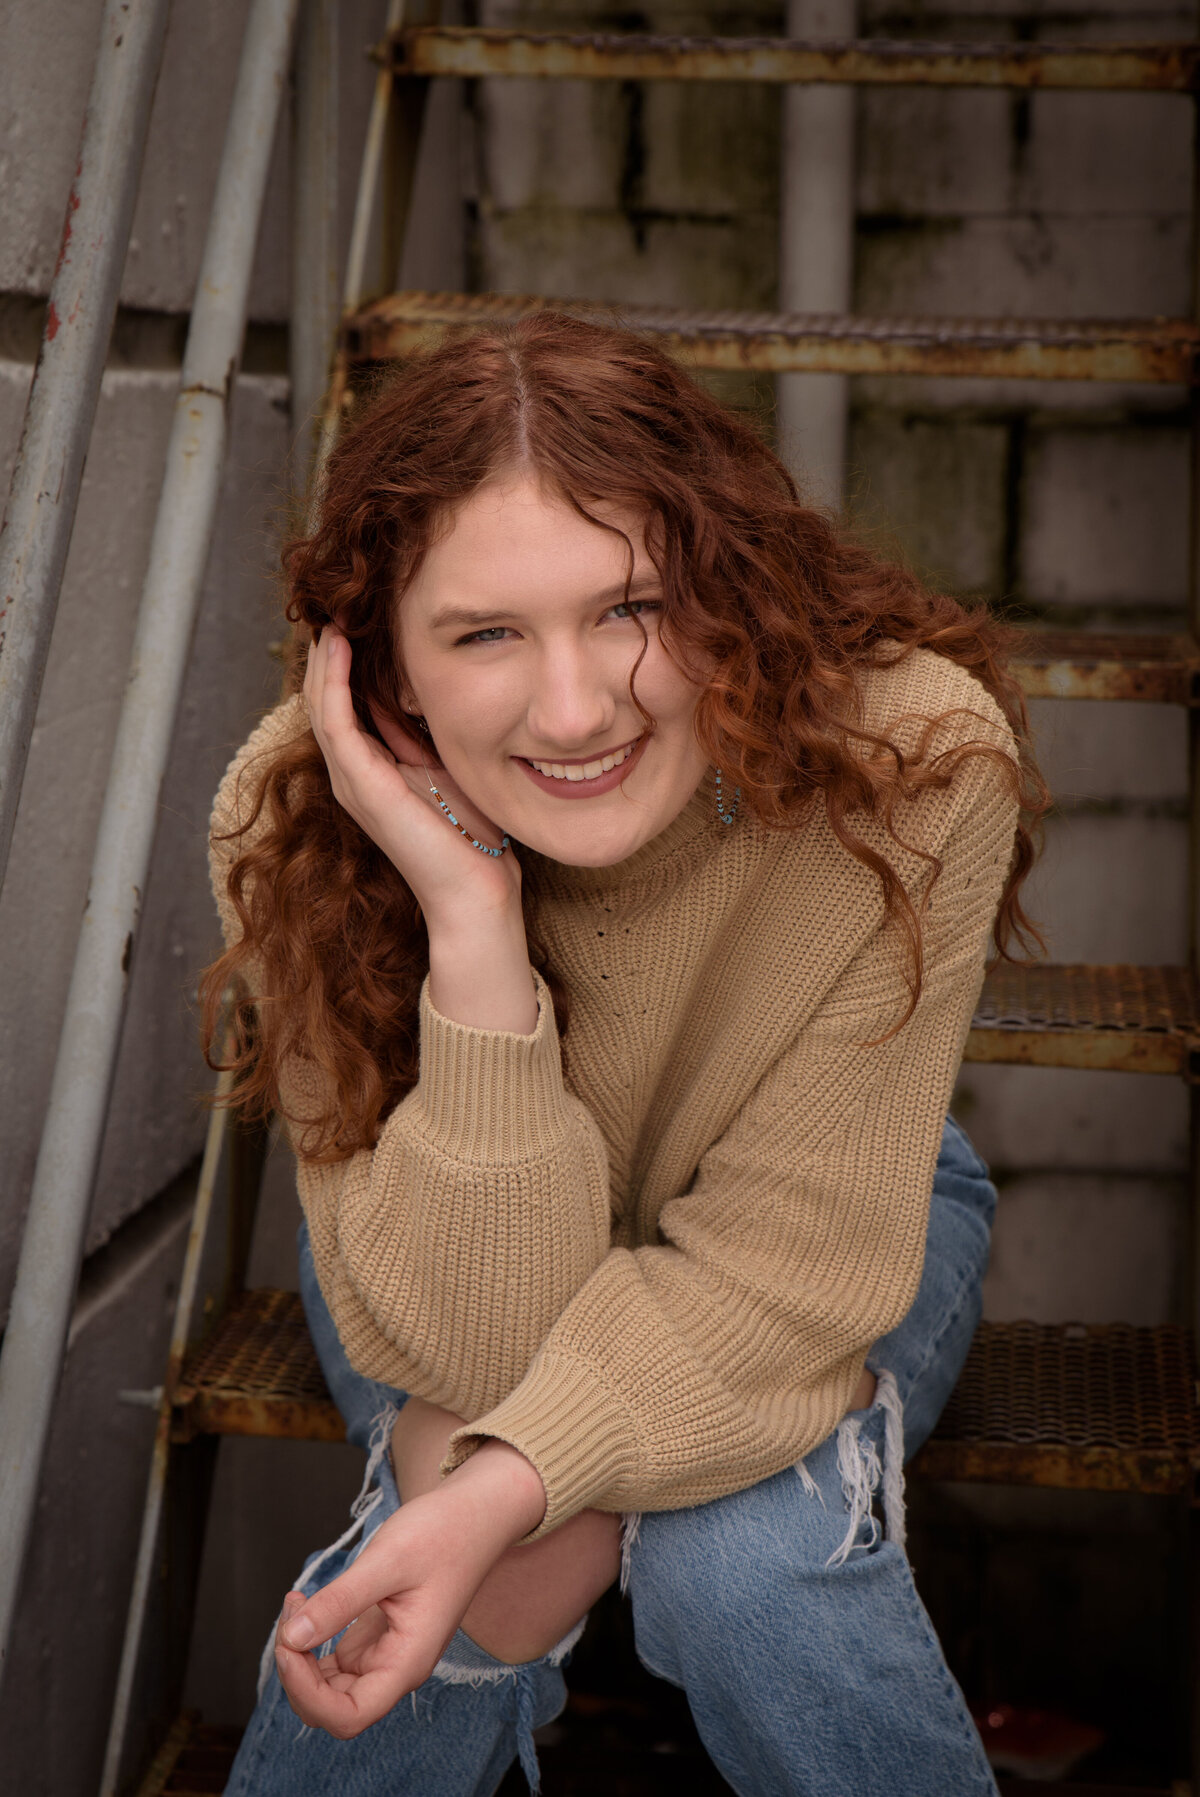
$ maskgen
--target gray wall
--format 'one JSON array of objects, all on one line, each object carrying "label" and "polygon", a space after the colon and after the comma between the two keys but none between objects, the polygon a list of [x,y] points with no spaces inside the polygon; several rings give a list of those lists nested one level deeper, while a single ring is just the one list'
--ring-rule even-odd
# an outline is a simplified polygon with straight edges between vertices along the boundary
[{"label": "gray wall", "polygon": [[[273,565],[287,490],[287,133],[279,145],[259,251],[222,513],[164,800],[114,1107],[89,1234],[89,1254],[18,1631],[21,1660],[0,1697],[5,1769],[29,1797],[93,1790],[116,1660],[150,1437],[149,1416],[117,1405],[116,1390],[159,1378],[188,1183],[203,1130],[191,991],[216,939],[203,869],[204,820],[222,765],[276,687]],[[5,1118],[0,1200],[0,1315],[7,1303],[159,482],[165,435],[247,0],[175,7],[118,319],[0,917]],[[492,82],[437,90],[403,282],[707,305],[771,305],[775,292],[780,97],[764,89]],[[880,93],[860,95],[856,306],[863,311],[1094,316],[1185,312],[1188,302],[1188,110],[1176,97]],[[1182,395],[1168,390],[864,379],[852,385],[852,490],[857,519],[941,581],[1061,623],[1174,629],[1185,605],[1186,445]],[[986,1301],[991,1315],[1153,1321],[1182,1316],[1184,1095],[1172,1081],[972,1066],[963,1075],[957,1104],[1002,1179],[1002,1204]],[[1040,750],[1060,800],[1033,895],[1055,959],[1174,961],[1184,955],[1184,720],[1163,707],[1036,704]],[[88,84],[99,0],[24,0],[0,18],[0,457],[11,465]],[[335,1532],[358,1475],[349,1451],[233,1442],[222,1447],[188,1694],[213,1722],[246,1714],[261,1637],[302,1553]],[[1104,1590],[1113,1615],[1129,1608],[1103,1569],[1118,1561],[1155,1591],[1165,1544],[1161,1512],[1118,1503],[1069,1512],[1012,1494],[948,1493],[931,1522],[943,1551],[927,1557],[931,1589],[971,1559],[981,1528],[996,1545],[987,1575],[943,1591],[947,1617],[970,1634],[982,1601],[1021,1606],[1032,1567],[1056,1585],[1047,1640],[1068,1623],[1082,1689],[1111,1646],[1086,1593]],[[865,0],[863,31],[925,37],[1117,38],[1193,35],[1196,5],[950,0],[943,8]],[[487,2],[481,21],[751,33],[779,30],[783,7],[759,0],[716,12],[654,4],[636,18],[616,6]],[[359,51],[377,33],[383,0],[342,6],[343,238],[372,75]],[[252,1275],[263,1282],[291,1283],[295,1203],[286,1165],[274,1165]],[[1113,1663],[1124,1678],[1162,1670],[1143,1622]],[[714,384],[772,425],[769,381],[724,376]],[[1019,1633],[1000,1654],[996,1679],[1021,1660]]]}]

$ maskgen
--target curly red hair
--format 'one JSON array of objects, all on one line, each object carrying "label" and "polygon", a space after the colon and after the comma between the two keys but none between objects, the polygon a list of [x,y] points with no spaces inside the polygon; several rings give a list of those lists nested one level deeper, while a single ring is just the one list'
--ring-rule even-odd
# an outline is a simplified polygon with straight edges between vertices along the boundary
[{"label": "curly red hair", "polygon": [[[982,608],[970,610],[869,550],[801,500],[791,476],[750,424],[723,408],[658,347],[622,330],[544,311],[510,325],[464,333],[407,362],[342,435],[325,468],[314,527],[284,547],[288,618],[300,628],[289,679],[297,689],[311,632],[333,622],[352,642],[354,698],[365,728],[371,703],[406,726],[394,624],[397,603],[456,506],[505,469],[521,463],[582,511],[599,500],[645,519],[647,547],[663,579],[663,638],[679,660],[707,669],[694,721],[699,742],[763,826],[794,829],[819,802],[843,846],[879,877],[885,909],[908,941],[909,1015],[922,985],[922,918],[889,861],[861,835],[855,819],[878,819],[899,846],[895,810],[927,787],[946,785],[964,754],[990,754],[1010,769],[1023,809],[994,931],[998,953],[1031,930],[1018,896],[1033,859],[1032,828],[1048,802],[1029,752],[1024,700],[1005,664],[1010,635]],[[255,992],[233,1008],[234,1100],[265,1110],[276,1104],[284,1057],[299,1053],[326,1074],[329,1110],[301,1122],[304,1153],[333,1160],[375,1143],[383,1119],[417,1078],[419,991],[428,963],[420,912],[399,873],[335,800],[312,732],[252,765],[235,837],[254,827],[252,842],[232,860],[227,885],[243,934],[204,974],[205,1032],[210,1060],[222,994],[254,968]],[[864,670],[921,645],[969,669],[998,703],[1017,735],[1020,763],[981,741],[945,754],[928,752],[937,719],[909,752],[861,727],[860,689]],[[532,954],[554,990],[561,1029],[569,1002],[537,945],[535,895],[527,903]]]}]

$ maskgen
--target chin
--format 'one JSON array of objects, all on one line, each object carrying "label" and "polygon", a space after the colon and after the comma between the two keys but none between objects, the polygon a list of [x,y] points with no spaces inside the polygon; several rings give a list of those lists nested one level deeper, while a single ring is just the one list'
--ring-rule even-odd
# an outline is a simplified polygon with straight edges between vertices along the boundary
[{"label": "chin", "polygon": [[608,831],[575,827],[558,831],[548,828],[530,833],[520,838],[535,852],[564,865],[585,868],[601,868],[621,863],[652,839],[657,831],[618,829]]}]

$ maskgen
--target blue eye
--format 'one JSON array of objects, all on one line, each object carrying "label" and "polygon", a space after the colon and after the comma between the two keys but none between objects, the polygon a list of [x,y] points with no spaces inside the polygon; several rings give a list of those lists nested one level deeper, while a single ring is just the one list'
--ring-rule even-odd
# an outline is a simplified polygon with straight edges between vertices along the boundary
[{"label": "blue eye", "polygon": [[467,644],[477,642],[487,643],[501,641],[509,633],[507,627],[490,627],[459,639],[459,644]]},{"label": "blue eye", "polygon": [[662,609],[661,602],[654,600],[635,600],[621,603],[611,608],[609,615],[620,617],[624,620],[640,614],[645,611],[656,611]]}]

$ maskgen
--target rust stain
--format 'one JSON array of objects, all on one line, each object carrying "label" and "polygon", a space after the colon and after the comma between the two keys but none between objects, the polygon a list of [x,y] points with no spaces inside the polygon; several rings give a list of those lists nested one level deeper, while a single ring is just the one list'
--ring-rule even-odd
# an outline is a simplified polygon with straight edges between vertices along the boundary
[{"label": "rust stain", "polygon": [[48,309],[46,329],[45,333],[47,341],[53,341],[56,337],[61,324],[55,303],[51,301]]},{"label": "rust stain", "polygon": [[718,38],[556,33],[436,26],[401,29],[384,45],[379,57],[405,76],[433,76],[837,83],[1034,89],[1196,91],[1200,48],[1192,43],[1140,43],[1101,45],[1002,44],[954,45],[905,42],[891,39],[820,43],[772,38]]},{"label": "rust stain", "polygon": [[344,1422],[332,1400],[267,1397],[217,1390],[193,1391],[182,1386],[176,1393],[177,1414],[172,1438],[189,1439],[199,1433],[333,1442],[345,1440]]},{"label": "rust stain", "polygon": [[1200,645],[1185,637],[1074,632],[1031,631],[1014,653],[1013,668],[1027,696],[1059,699],[1124,700],[1193,705],[1200,701]]},{"label": "rust stain", "polygon": [[449,333],[515,319],[550,307],[646,333],[692,366],[711,369],[1188,383],[1194,379],[1200,346],[1200,329],[1187,320],[1075,321],[968,320],[694,311],[668,307],[623,305],[535,296],[410,293],[393,295],[350,316],[343,325],[343,345],[351,361],[388,361],[442,341]]}]

